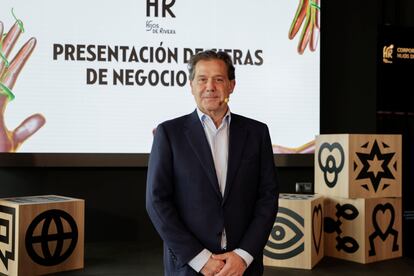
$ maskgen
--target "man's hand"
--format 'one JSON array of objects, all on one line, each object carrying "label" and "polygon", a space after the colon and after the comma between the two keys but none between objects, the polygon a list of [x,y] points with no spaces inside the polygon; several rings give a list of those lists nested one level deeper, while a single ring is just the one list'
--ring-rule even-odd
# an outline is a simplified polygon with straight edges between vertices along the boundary
[{"label": "man's hand", "polygon": [[210,258],[200,271],[202,275],[208,275],[206,276],[215,275],[221,271],[221,270],[225,265],[224,261],[217,259]]},{"label": "man's hand", "polygon": [[36,44],[36,39],[34,38],[29,39],[21,48],[12,60],[9,62],[10,54],[22,31],[21,21],[17,21],[6,35],[3,34],[3,25],[0,21],[0,52],[1,56],[0,63],[0,152],[15,152],[22,143],[41,128],[45,123],[45,119],[43,115],[39,114],[32,115],[27,118],[18,126],[13,130],[9,130],[6,126],[4,118],[4,113],[7,105],[14,97],[12,90],[21,71],[34,49]]},{"label": "man's hand", "polygon": [[225,261],[225,264],[221,271],[217,274],[214,275],[219,276],[225,276],[229,275],[236,276],[242,276],[247,267],[247,266],[244,260],[237,253],[233,252],[227,252],[227,253],[216,255],[212,255],[212,258],[215,260]]}]

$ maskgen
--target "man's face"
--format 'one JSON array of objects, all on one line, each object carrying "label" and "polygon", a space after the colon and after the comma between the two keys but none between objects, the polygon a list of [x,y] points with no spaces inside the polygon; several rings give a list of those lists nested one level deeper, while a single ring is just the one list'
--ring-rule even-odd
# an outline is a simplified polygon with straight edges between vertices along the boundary
[{"label": "man's face", "polygon": [[235,86],[235,80],[229,80],[226,65],[223,60],[215,59],[203,60],[198,61],[195,67],[195,74],[194,79],[190,82],[192,93],[199,109],[206,114],[225,112],[227,111],[227,104],[224,100],[232,93]]}]

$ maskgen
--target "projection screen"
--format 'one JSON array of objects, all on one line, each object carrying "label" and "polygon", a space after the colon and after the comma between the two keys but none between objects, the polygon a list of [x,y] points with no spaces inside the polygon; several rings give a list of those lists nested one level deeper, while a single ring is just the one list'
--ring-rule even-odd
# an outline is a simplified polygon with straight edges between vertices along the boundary
[{"label": "projection screen", "polygon": [[267,123],[275,152],[311,152],[314,136],[319,133],[319,1],[262,0],[258,1],[238,0],[212,0],[208,1],[190,0],[127,0],[117,1],[79,0],[65,1],[43,0],[34,1],[2,0],[0,12],[1,49],[0,70],[0,152],[31,153],[148,154],[151,148],[154,128],[163,121],[192,112],[196,106],[189,86],[187,63],[192,54],[207,49],[227,51],[236,65],[236,87],[229,103],[230,111]]}]

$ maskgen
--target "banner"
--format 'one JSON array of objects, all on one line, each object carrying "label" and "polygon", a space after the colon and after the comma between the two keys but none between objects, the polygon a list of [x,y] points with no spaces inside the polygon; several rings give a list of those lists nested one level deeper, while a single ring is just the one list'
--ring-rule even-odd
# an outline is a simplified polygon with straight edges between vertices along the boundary
[{"label": "banner", "polygon": [[29,1],[17,0],[2,0],[0,14],[2,36],[0,79],[0,151],[46,153],[150,153],[154,130],[159,123],[191,112],[196,108],[188,80],[187,63],[192,54],[207,49],[225,50],[232,58],[236,68],[236,87],[229,103],[231,111],[264,122],[269,126],[272,142],[285,148],[295,148],[312,141],[319,132],[319,49],[317,43],[319,31],[319,10],[318,1],[229,0],[225,1],[175,0],[71,1],[67,2],[48,0]]}]

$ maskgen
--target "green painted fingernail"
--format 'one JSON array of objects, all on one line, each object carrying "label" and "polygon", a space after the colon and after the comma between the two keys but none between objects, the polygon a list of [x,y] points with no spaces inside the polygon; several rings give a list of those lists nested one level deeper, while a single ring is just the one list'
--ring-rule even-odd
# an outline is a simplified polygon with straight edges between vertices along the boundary
[{"label": "green painted fingernail", "polygon": [[9,62],[5,56],[3,52],[3,41],[6,35],[6,32],[0,39],[0,57],[4,62],[7,69],[9,66]]},{"label": "green painted fingernail", "polygon": [[314,1],[310,1],[311,7],[313,7],[319,10],[320,10],[320,6],[315,2]]},{"label": "green painted fingernail", "polygon": [[[4,33],[2,37],[0,39],[0,58],[4,61],[6,68],[8,68],[10,64],[5,55],[3,51],[3,43],[5,36],[6,38],[6,33]],[[24,31],[24,29],[23,22],[19,19],[17,18],[14,12],[14,8],[12,8],[11,11],[13,17],[16,21],[20,30],[23,34]]]},{"label": "green painted fingernail", "polygon": [[6,95],[8,97],[9,101],[12,101],[15,97],[11,90],[5,85],[4,84],[0,82],[0,94]]},{"label": "green painted fingernail", "polygon": [[12,8],[11,11],[12,15],[18,24],[19,28],[23,34],[24,30],[23,22],[15,16],[14,12],[14,8]]}]

